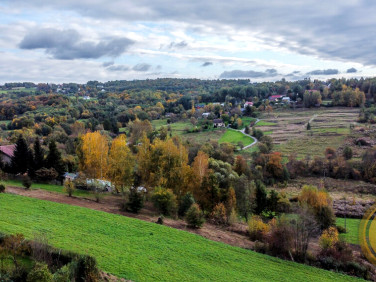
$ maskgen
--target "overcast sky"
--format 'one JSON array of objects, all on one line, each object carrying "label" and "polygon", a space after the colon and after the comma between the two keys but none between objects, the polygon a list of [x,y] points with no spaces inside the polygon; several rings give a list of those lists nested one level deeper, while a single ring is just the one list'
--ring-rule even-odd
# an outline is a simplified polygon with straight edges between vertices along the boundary
[{"label": "overcast sky", "polygon": [[48,0],[1,0],[0,5],[0,83],[19,81],[46,82],[74,82],[83,83],[89,80],[106,81],[124,79],[128,80],[164,77],[213,79],[224,78],[249,78],[253,81],[273,81],[283,78],[294,80],[307,77],[316,78],[376,76],[376,2],[371,0],[333,0],[329,1],[311,0],[270,0],[266,1],[252,0],[192,0],[188,1],[156,0]]}]

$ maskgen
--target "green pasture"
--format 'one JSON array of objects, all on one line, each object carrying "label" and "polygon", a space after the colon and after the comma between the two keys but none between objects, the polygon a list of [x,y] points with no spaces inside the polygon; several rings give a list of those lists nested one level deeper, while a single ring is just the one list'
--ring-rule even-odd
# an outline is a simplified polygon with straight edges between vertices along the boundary
[{"label": "green pasture", "polygon": [[279,259],[206,239],[198,235],[157,224],[113,214],[9,194],[0,194],[0,232],[8,233],[23,233],[29,240],[37,232],[41,232],[49,238],[49,243],[55,247],[91,255],[96,258],[101,269],[114,275],[135,281],[339,281],[356,280],[352,277]]}]

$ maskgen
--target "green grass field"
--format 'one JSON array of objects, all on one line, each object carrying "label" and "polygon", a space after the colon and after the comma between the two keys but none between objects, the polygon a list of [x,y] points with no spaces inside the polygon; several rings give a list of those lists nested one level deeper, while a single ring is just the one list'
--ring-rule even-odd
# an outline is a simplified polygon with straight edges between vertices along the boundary
[{"label": "green grass field", "polygon": [[60,204],[9,194],[0,194],[0,232],[11,233],[22,233],[28,238],[32,238],[36,232],[43,232],[49,239],[49,243],[55,247],[87,254],[96,257],[100,268],[105,271],[135,281],[336,281],[355,280],[351,277],[271,257],[247,250],[208,240],[200,236],[183,231],[118,215],[72,206]]},{"label": "green grass field", "polygon": [[220,140],[219,138],[219,143],[223,143],[226,142],[231,143],[237,145],[238,142],[242,142],[244,146],[248,145],[254,142],[254,139],[251,137],[247,136],[242,133],[241,132],[229,129],[221,136]]},{"label": "green grass field", "polygon": [[[31,187],[31,189],[35,190],[36,189],[40,189],[52,192],[61,193],[65,193],[63,190],[63,186],[59,185],[48,184],[34,183],[33,183]],[[22,182],[17,180],[8,180],[6,181],[0,181],[3,183],[7,186],[23,187]],[[75,196],[82,197],[93,197],[93,196],[89,191],[81,190],[74,190],[76,191],[72,194]]]},{"label": "green grass field", "polygon": [[278,124],[275,123],[262,120],[260,120],[255,126],[259,127],[262,126],[274,126]]},{"label": "green grass field", "polygon": [[169,126],[171,129],[172,135],[174,136],[178,135],[179,136],[185,133],[185,131],[187,128],[189,129],[193,127],[192,123],[190,123],[189,119],[188,121],[184,121],[184,120],[173,123],[168,124],[167,121],[167,119],[162,119],[158,120],[153,120],[152,123],[153,127],[157,130],[158,130],[163,126],[167,128]]},{"label": "green grass field", "polygon": [[[354,244],[359,244],[358,236],[358,232],[359,226],[361,220],[359,219],[348,218],[347,217],[346,222],[347,233],[339,235],[343,238],[349,243]],[[345,227],[345,219],[343,218],[337,218],[337,225]]]}]

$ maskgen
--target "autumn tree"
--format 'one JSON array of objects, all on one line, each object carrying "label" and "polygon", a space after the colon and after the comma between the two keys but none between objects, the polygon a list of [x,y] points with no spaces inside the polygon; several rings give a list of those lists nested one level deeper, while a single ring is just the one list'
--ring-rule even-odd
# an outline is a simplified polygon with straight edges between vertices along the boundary
[{"label": "autumn tree", "polygon": [[208,171],[209,157],[207,154],[202,151],[199,151],[192,164],[192,167],[196,177],[198,181],[198,184],[201,185],[203,178],[207,175]]},{"label": "autumn tree", "polygon": [[298,198],[300,205],[303,207],[307,206],[312,210],[316,220],[319,225],[320,225],[321,229],[326,229],[335,224],[335,217],[332,205],[332,200],[327,191],[323,190],[324,189],[318,190],[316,186],[308,185],[304,185],[300,194]]},{"label": "autumn tree", "polygon": [[144,132],[139,144],[136,158],[137,172],[138,177],[141,179],[141,184],[149,186],[151,179],[150,180],[151,164],[151,146],[150,141],[145,132]]},{"label": "autumn tree", "polygon": [[191,168],[188,164],[188,153],[185,147],[181,144],[179,140],[170,138],[165,141],[158,139],[155,140],[151,146],[151,174],[150,172],[152,186],[159,186],[171,189],[179,199],[187,192],[189,187],[192,183],[191,182],[192,172]]},{"label": "autumn tree", "polygon": [[237,155],[235,161],[234,170],[236,171],[239,176],[246,173],[247,171],[247,163],[243,156],[239,155]]},{"label": "autumn tree", "polygon": [[137,119],[134,121],[129,123],[130,132],[131,134],[130,138],[130,142],[133,144],[137,144],[137,143],[142,137],[144,133],[147,135],[151,133],[153,130],[152,126],[149,120],[146,120],[142,121],[138,119]]},{"label": "autumn tree", "polygon": [[126,143],[126,137],[123,133],[113,140],[111,146],[108,159],[108,166],[107,175],[110,181],[115,185],[118,190],[122,192],[124,197],[125,189],[131,187],[133,179],[134,163],[134,159],[132,154],[129,148]]},{"label": "autumn tree", "polygon": [[108,151],[109,149],[107,137],[103,135],[98,131],[94,132],[89,132],[82,136],[82,143],[81,148],[82,154],[82,159],[80,163],[80,170],[85,172],[89,177],[96,179],[103,179],[106,175],[108,167]]},{"label": "autumn tree", "polygon": [[283,177],[283,172],[282,157],[281,153],[277,152],[275,152],[269,155],[269,159],[266,165],[266,170],[270,177],[277,179],[282,179]]}]

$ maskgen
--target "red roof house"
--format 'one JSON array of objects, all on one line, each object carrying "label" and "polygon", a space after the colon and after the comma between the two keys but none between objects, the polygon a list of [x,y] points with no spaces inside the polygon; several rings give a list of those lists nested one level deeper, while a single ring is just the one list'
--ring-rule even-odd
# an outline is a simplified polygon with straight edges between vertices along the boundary
[{"label": "red roof house", "polygon": [[11,145],[6,145],[0,146],[0,156],[4,164],[10,164],[11,160],[12,156],[13,158],[15,148],[15,144]]}]

